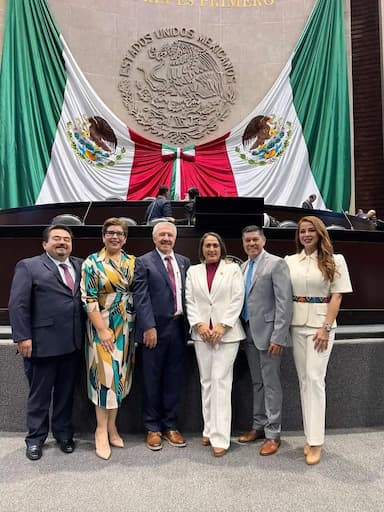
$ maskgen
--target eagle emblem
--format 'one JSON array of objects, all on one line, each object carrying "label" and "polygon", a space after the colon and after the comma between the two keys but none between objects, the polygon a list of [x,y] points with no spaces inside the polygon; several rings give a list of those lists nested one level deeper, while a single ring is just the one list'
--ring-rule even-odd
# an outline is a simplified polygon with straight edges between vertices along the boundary
[{"label": "eagle emblem", "polygon": [[72,149],[79,158],[97,167],[113,166],[117,161],[122,159],[122,155],[127,151],[123,147],[119,148],[116,136],[113,130],[106,120],[99,116],[88,117],[84,115],[82,118],[78,118],[73,122],[67,122],[67,137],[70,143]]},{"label": "eagle emblem", "polygon": [[292,134],[292,123],[288,121],[284,123],[282,119],[277,119],[272,115],[256,115],[248,124],[243,133],[241,146],[236,146],[235,150],[241,159],[246,160],[251,165],[263,166],[275,162],[285,151],[289,144]]}]

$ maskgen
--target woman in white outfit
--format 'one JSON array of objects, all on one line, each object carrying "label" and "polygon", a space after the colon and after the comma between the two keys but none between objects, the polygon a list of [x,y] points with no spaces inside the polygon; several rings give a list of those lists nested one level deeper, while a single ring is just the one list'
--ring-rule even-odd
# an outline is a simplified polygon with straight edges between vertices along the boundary
[{"label": "woman in white outfit", "polygon": [[291,332],[293,343],[293,353],[299,381],[303,419],[303,424],[306,441],[304,452],[307,464],[312,465],[320,462],[322,446],[324,442],[326,401],[325,396],[325,379],[328,361],[334,343],[336,320],[343,294],[352,291],[348,270],[344,257],[339,254],[333,254],[333,248],[326,228],[321,220],[313,216],[306,216],[299,221],[296,236],[296,245],[297,253],[285,258],[290,271],[293,291],[293,315],[291,325]]},{"label": "woman in white outfit", "polygon": [[239,347],[239,342],[246,337],[239,318],[242,309],[244,297],[244,281],[239,264],[226,262],[226,249],[222,238],[216,233],[208,232],[200,239],[199,256],[201,263],[190,267],[187,273],[186,288],[186,303],[188,320],[191,326],[191,336],[194,343],[200,376],[204,425],[202,444],[206,446],[211,445],[213,456],[218,457],[224,456],[230,444],[231,412],[231,395],[233,375],[233,366]]}]

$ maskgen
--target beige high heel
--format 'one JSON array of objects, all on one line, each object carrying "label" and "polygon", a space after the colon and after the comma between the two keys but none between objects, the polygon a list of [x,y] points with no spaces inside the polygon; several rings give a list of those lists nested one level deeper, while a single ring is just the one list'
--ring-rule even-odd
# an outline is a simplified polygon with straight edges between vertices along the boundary
[{"label": "beige high heel", "polygon": [[224,456],[227,452],[227,450],[223,448],[212,447],[212,455],[215,457],[220,457]]},{"label": "beige high heel", "polygon": [[306,461],[307,465],[315,465],[319,463],[321,459],[321,451],[322,447],[320,446],[311,446],[310,445],[308,454],[306,456]]},{"label": "beige high heel", "polygon": [[124,448],[124,442],[122,438],[118,435],[117,435],[113,437],[110,436],[109,438],[109,442],[112,446],[120,448]]},{"label": "beige high heel", "polygon": [[111,456],[111,451],[110,446],[108,441],[103,443],[98,438],[97,434],[95,432],[95,439],[96,455],[100,458],[104,460],[108,460]]}]

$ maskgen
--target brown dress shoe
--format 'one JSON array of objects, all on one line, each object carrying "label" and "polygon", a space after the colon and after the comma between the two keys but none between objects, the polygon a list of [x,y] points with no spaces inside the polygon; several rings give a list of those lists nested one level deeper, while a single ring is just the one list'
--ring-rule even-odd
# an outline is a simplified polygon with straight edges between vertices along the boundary
[{"label": "brown dress shoe", "polygon": [[279,439],[266,439],[263,443],[259,451],[260,455],[266,456],[271,455],[277,452],[279,448],[281,443]]},{"label": "brown dress shoe", "polygon": [[321,446],[309,446],[309,451],[306,456],[306,463],[309,465],[315,465],[319,463],[321,459]]},{"label": "brown dress shoe", "polygon": [[204,436],[202,436],[201,440],[201,444],[204,446],[208,446],[210,445],[210,441],[208,437]]},{"label": "brown dress shoe", "polygon": [[163,433],[163,437],[167,440],[170,445],[177,447],[185,447],[186,443],[184,438],[180,432],[176,430],[168,430]]},{"label": "brown dress shoe", "polygon": [[162,446],[161,433],[156,431],[148,431],[146,441],[146,446],[150,449],[154,451],[162,450]]},{"label": "brown dress shoe", "polygon": [[223,448],[220,448],[212,447],[212,453],[214,457],[220,457],[224,456],[227,452],[227,450]]},{"label": "brown dress shoe", "polygon": [[263,431],[251,430],[243,434],[238,438],[238,442],[244,444],[251,442],[253,442],[259,439],[263,439],[265,438],[265,434]]}]

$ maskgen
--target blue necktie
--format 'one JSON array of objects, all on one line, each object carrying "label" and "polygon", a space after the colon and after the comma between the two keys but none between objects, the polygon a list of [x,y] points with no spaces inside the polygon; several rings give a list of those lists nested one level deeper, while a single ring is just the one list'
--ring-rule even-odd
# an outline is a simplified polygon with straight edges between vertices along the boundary
[{"label": "blue necktie", "polygon": [[245,298],[242,317],[243,316],[244,321],[249,321],[249,317],[248,313],[247,302],[248,296],[250,289],[252,281],[253,272],[255,261],[254,259],[250,259],[249,262],[246,275],[245,286]]}]

